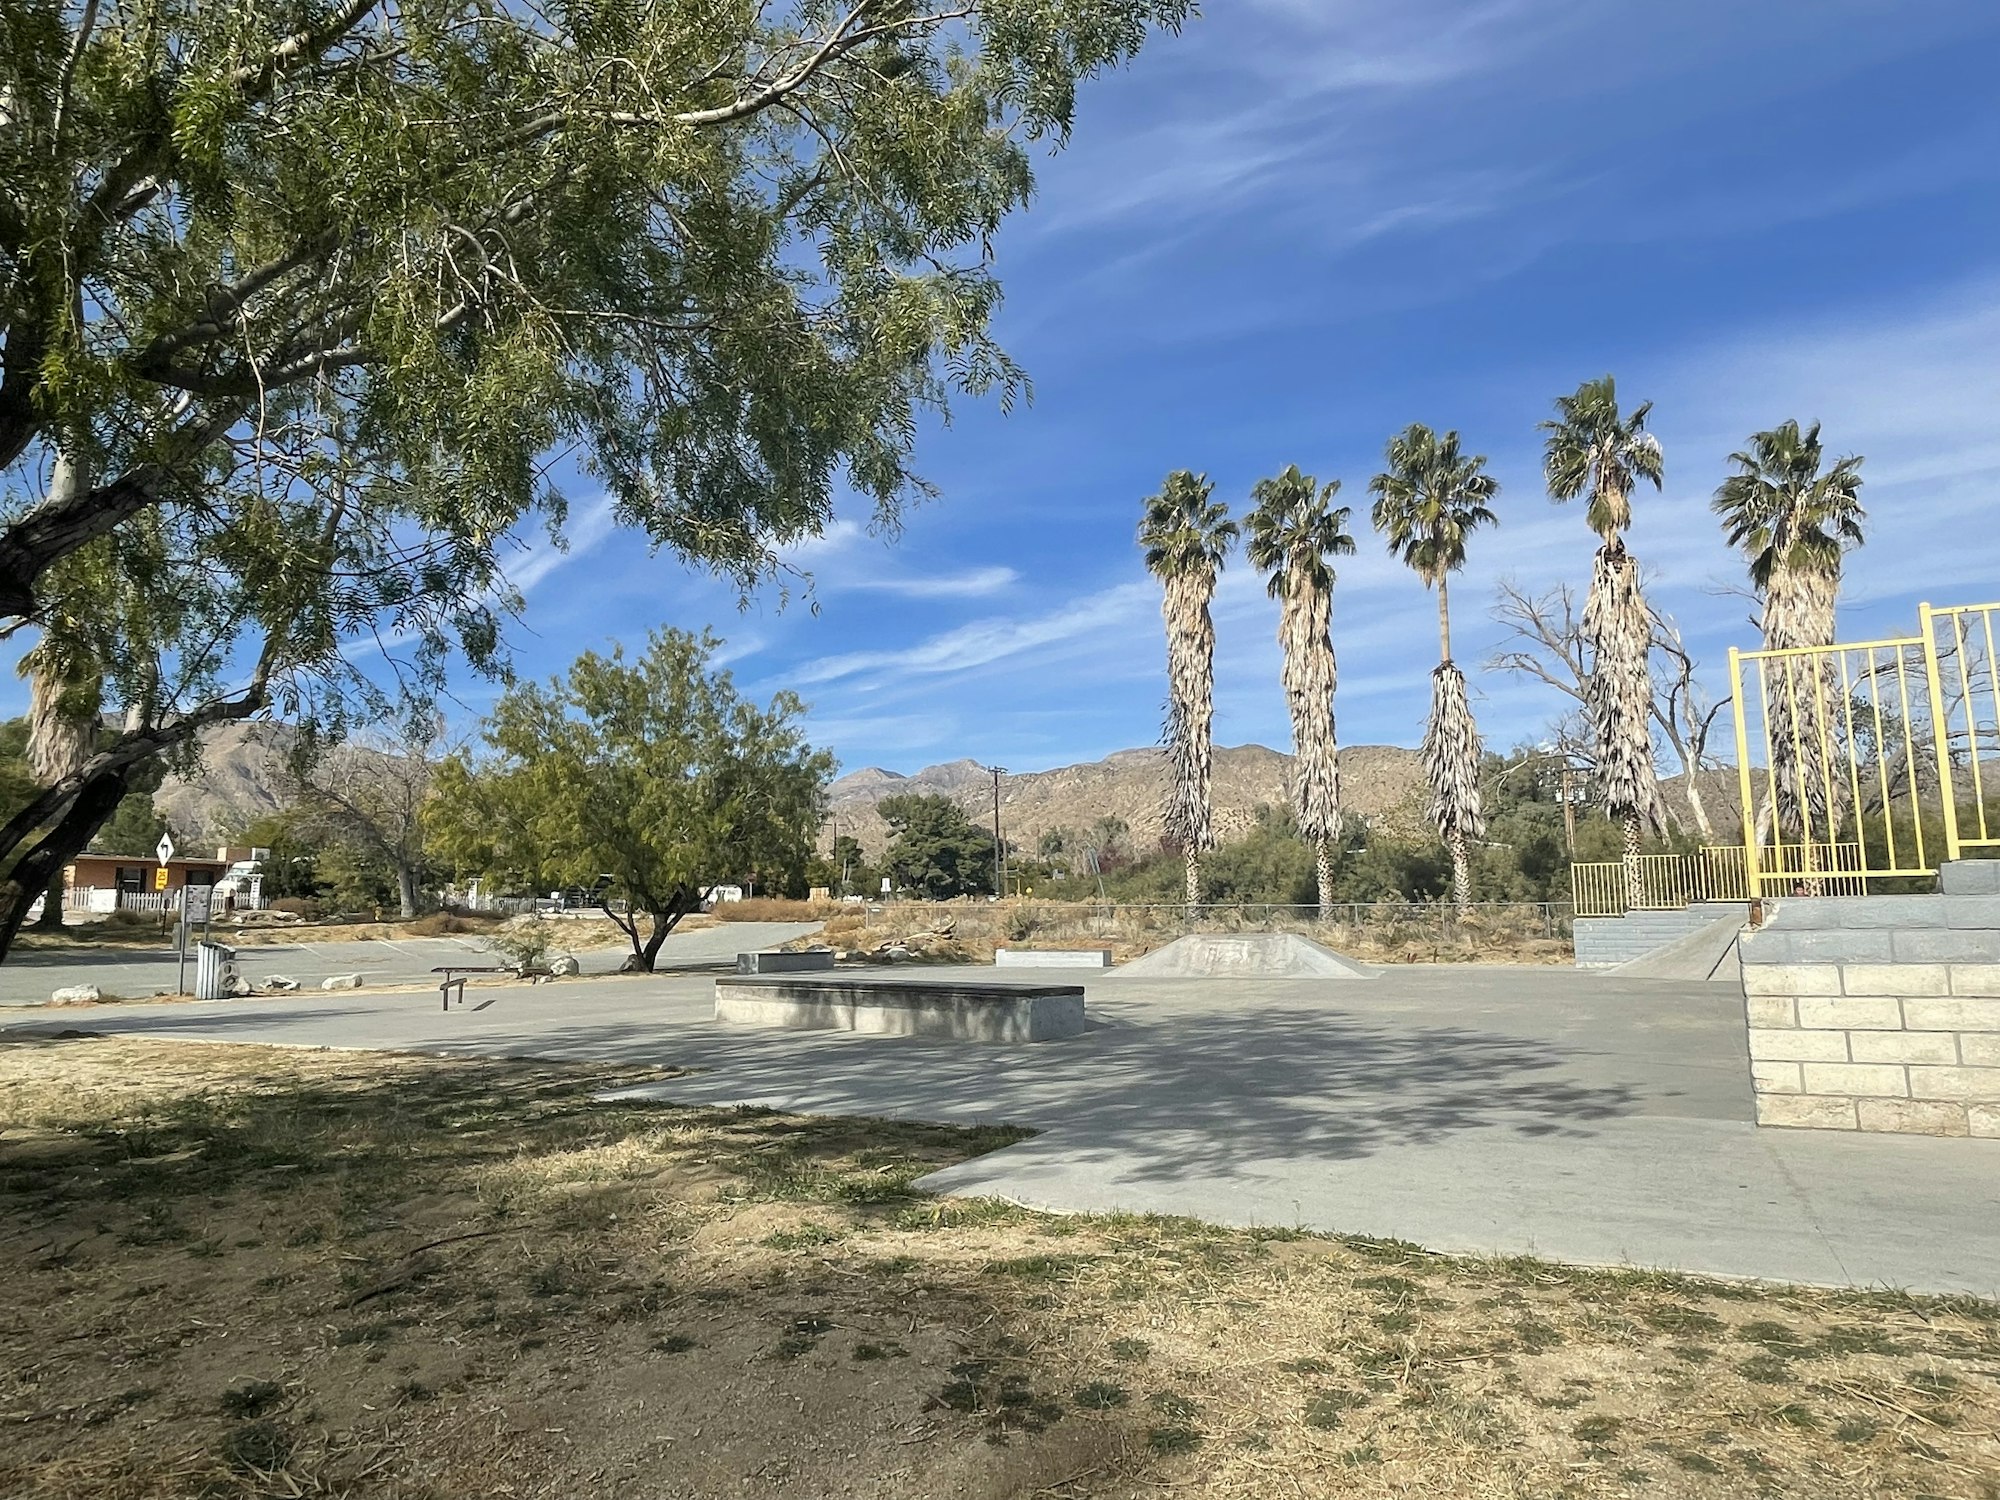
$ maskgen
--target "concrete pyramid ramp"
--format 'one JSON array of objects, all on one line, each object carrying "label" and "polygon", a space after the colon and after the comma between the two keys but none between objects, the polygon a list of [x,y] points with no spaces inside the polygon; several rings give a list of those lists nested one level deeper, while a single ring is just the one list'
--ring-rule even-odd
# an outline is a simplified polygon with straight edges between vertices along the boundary
[{"label": "concrete pyramid ramp", "polygon": [[1736,944],[1746,919],[1732,915],[1710,923],[1650,953],[1598,972],[1614,974],[1621,978],[1741,982],[1741,966]]},{"label": "concrete pyramid ramp", "polygon": [[1192,934],[1113,971],[1112,977],[1127,976],[1142,978],[1361,979],[1377,977],[1374,969],[1293,933],[1270,934]]}]

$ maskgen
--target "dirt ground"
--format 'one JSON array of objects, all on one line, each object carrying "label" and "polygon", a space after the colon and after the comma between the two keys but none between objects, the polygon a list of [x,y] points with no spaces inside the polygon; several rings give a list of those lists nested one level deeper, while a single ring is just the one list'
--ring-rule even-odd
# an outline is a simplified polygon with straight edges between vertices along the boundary
[{"label": "dirt ground", "polygon": [[592,1092],[658,1072],[106,1039],[80,1033],[0,1043],[0,1231],[11,1269],[0,1290],[0,1494],[21,1499],[274,1496],[1229,1497],[2000,1497],[2000,1307],[1973,1301],[1778,1289],[1432,1256],[1406,1246],[1134,1218],[1065,1218],[912,1192],[916,1176],[1016,1139],[1009,1133],[592,1101]]}]

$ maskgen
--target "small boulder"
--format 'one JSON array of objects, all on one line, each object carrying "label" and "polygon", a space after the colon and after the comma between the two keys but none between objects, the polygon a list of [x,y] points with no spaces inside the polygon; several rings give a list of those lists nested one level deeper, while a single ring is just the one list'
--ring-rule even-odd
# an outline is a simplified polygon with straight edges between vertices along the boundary
[{"label": "small boulder", "polygon": [[618,971],[621,974],[646,972],[642,959],[637,953],[626,956]]},{"label": "small boulder", "polygon": [[300,981],[289,976],[275,974],[264,976],[260,983],[262,989],[279,992],[297,991],[300,987]]},{"label": "small boulder", "polygon": [[549,966],[549,975],[556,978],[575,977],[581,973],[581,967],[578,959],[570,955],[561,955],[552,960]]},{"label": "small boulder", "polygon": [[102,991],[96,984],[86,984],[59,988],[53,991],[50,1002],[58,1005],[95,1003],[101,999]]},{"label": "small boulder", "polygon": [[225,979],[223,986],[224,994],[230,998],[245,998],[256,994],[256,987],[240,975],[231,975]]},{"label": "small boulder", "polygon": [[352,973],[350,974],[331,976],[322,981],[322,989],[328,991],[358,989],[364,981],[361,973]]}]

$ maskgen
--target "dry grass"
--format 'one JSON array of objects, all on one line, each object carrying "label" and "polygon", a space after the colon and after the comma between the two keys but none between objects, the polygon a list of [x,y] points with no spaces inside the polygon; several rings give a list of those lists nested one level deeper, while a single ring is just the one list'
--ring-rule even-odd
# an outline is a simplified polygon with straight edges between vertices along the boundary
[{"label": "dry grass", "polygon": [[839,902],[761,898],[750,898],[742,900],[717,903],[705,914],[717,923],[823,921],[845,910]]},{"label": "dry grass", "polygon": [[786,945],[795,949],[823,942],[845,951],[874,951],[950,921],[951,941],[922,943],[919,957],[950,963],[991,963],[996,947],[1108,947],[1116,964],[1146,955],[1190,932],[1293,932],[1353,957],[1382,964],[1476,962],[1569,965],[1575,952],[1567,934],[1549,934],[1531,908],[1480,913],[1448,923],[1417,907],[1403,920],[1384,919],[1323,924],[1288,911],[1212,909],[1191,920],[1179,908],[1120,906],[1108,910],[1057,902],[1011,901],[933,904],[897,903],[868,908],[847,907],[827,918],[821,931]]},{"label": "dry grass", "polygon": [[1430,1256],[1409,1247],[1149,1219],[1063,1218],[913,1192],[923,1171],[1015,1139],[1008,1133],[589,1101],[593,1089],[654,1074],[641,1071],[73,1038],[0,1045],[0,1222],[13,1272],[0,1287],[0,1494],[45,1500],[182,1496],[797,1495],[1545,1497],[2000,1497],[2000,1308],[1979,1302],[1779,1289]]}]

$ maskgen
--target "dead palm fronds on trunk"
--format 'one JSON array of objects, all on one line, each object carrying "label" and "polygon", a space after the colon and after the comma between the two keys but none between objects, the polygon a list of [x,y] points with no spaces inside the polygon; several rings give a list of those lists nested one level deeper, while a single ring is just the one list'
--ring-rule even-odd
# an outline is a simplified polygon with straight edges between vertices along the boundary
[{"label": "dead palm fronds on trunk", "polygon": [[1211,808],[1214,631],[1210,608],[1217,577],[1239,533],[1224,504],[1213,499],[1213,485],[1205,477],[1183,469],[1169,474],[1160,493],[1147,499],[1138,538],[1148,569],[1163,582],[1169,692],[1165,732],[1170,778],[1164,822],[1168,836],[1180,844],[1186,863],[1186,901],[1191,906],[1200,904],[1200,859],[1214,844]]},{"label": "dead palm fronds on trunk", "polygon": [[[1737,470],[1716,490],[1712,505],[1731,544],[1743,550],[1761,605],[1764,647],[1773,651],[1832,646],[1844,553],[1863,542],[1860,456],[1844,457],[1826,471],[1818,422],[1803,430],[1791,419],[1773,429],[1752,434],[1748,448],[1730,456]],[[1824,656],[1777,658],[1767,676],[1766,713],[1770,742],[1770,777],[1779,843],[1792,830],[1803,845],[1808,873],[1816,871],[1819,842],[1832,843],[1845,810],[1838,777],[1832,774],[1843,702]]]},{"label": "dead palm fronds on trunk", "polygon": [[1539,424],[1545,433],[1545,477],[1551,498],[1566,502],[1588,492],[1587,522],[1600,538],[1582,623],[1589,664],[1584,705],[1598,751],[1595,784],[1607,814],[1621,825],[1628,904],[1641,905],[1640,844],[1645,833],[1663,831],[1665,817],[1654,764],[1652,686],[1649,658],[1651,618],[1642,594],[1637,562],[1626,549],[1622,533],[1631,523],[1630,491],[1639,479],[1660,487],[1664,460],[1658,440],[1644,429],[1652,403],[1643,401],[1627,416],[1619,412],[1614,379],[1608,375],[1556,400],[1557,418]]},{"label": "dead palm fronds on trunk", "polygon": [[1337,479],[1320,486],[1294,464],[1277,477],[1260,481],[1252,489],[1253,508],[1246,518],[1247,555],[1252,565],[1268,576],[1268,593],[1281,604],[1278,639],[1282,652],[1281,674],[1295,744],[1290,794],[1298,832],[1314,847],[1318,905],[1323,917],[1333,902],[1332,846],[1341,829],[1334,699],[1338,668],[1330,634],[1334,555],[1352,555],[1356,545],[1347,530],[1350,509],[1330,506],[1341,485]]},{"label": "dead palm fronds on trunk", "polygon": [[1431,817],[1451,856],[1454,904],[1463,912],[1472,904],[1469,842],[1484,836],[1485,825],[1479,780],[1483,751],[1464,677],[1451,655],[1448,576],[1464,566],[1468,534],[1496,519],[1488,504],[1498,493],[1498,483],[1484,472],[1485,456],[1463,454],[1455,430],[1440,437],[1422,424],[1413,424],[1386,445],[1387,469],[1370,480],[1370,490],[1376,497],[1371,519],[1390,547],[1438,595],[1440,664],[1433,672],[1431,710],[1423,742],[1424,765],[1431,796]]}]

